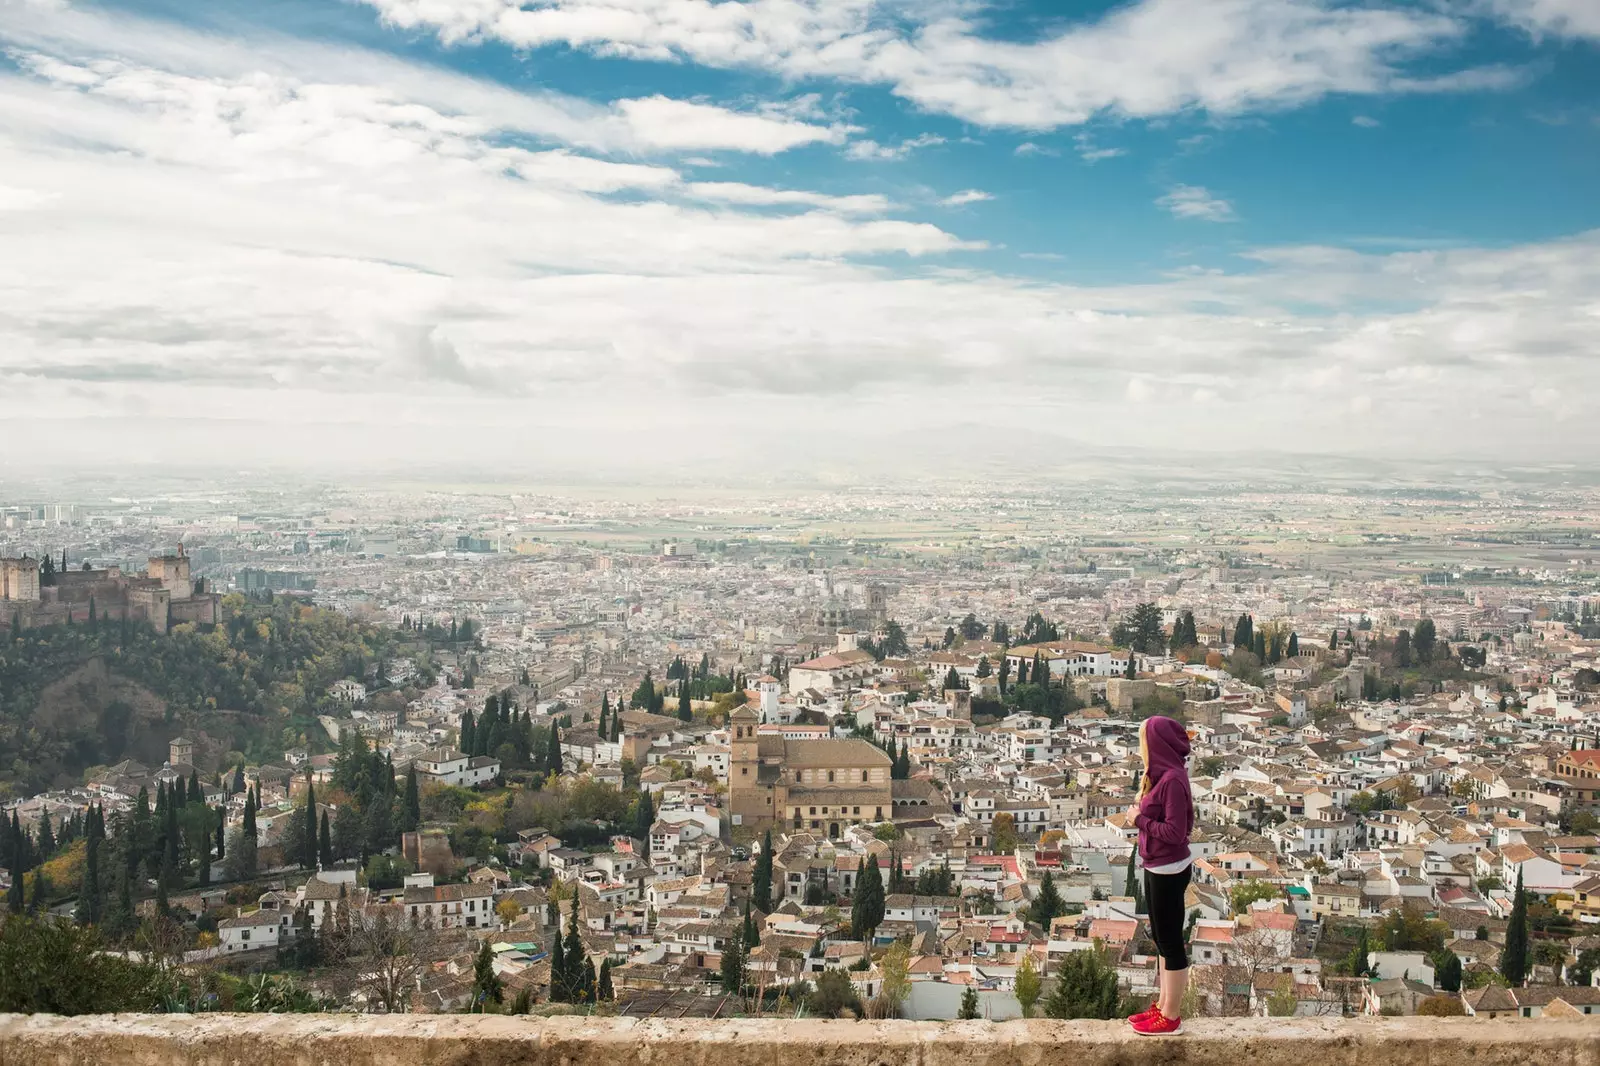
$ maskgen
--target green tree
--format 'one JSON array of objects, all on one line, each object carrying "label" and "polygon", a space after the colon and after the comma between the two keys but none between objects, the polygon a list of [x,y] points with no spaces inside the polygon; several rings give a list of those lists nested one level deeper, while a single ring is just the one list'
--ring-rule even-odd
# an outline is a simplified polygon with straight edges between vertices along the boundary
[{"label": "green tree", "polygon": [[551,921],[550,974],[550,998],[552,1002],[562,1003],[571,1002],[572,992],[563,938],[560,927],[559,914],[554,897],[549,897],[549,906],[555,913]]},{"label": "green tree", "polygon": [[877,859],[869,854],[864,860],[857,876],[852,900],[851,921],[853,938],[868,942],[884,918],[886,902],[884,887]]},{"label": "green tree", "polygon": [[1432,961],[1435,973],[1434,982],[1441,990],[1452,993],[1459,992],[1462,983],[1463,969],[1459,956],[1445,948],[1433,954]]},{"label": "green tree", "polygon": [[597,986],[596,999],[600,1002],[611,1002],[615,1000],[611,962],[609,956],[602,961]]},{"label": "green tree", "polygon": [[95,1013],[147,1012],[161,1009],[161,973],[152,965],[132,962],[108,952],[95,929],[52,918],[12,917],[0,929],[0,1013],[77,1015]]},{"label": "green tree", "polygon": [[1046,1015],[1059,1020],[1082,1019],[1110,1019],[1117,1016],[1118,998],[1118,982],[1116,970],[1105,961],[1098,942],[1093,948],[1069,952],[1059,966],[1056,983],[1046,1003]]},{"label": "green tree", "polygon": [[552,721],[547,732],[548,743],[545,761],[545,768],[547,772],[558,776],[563,773],[563,758],[560,745],[560,728],[556,722]]},{"label": "green tree", "polygon": [[1512,987],[1521,987],[1527,974],[1529,946],[1528,939],[1528,904],[1521,871],[1519,867],[1513,904],[1500,961],[1499,972]]},{"label": "green tree", "polygon": [[761,847],[755,863],[752,878],[752,896],[755,907],[764,914],[770,913],[772,909],[773,847],[772,832],[769,827],[765,833]]},{"label": "green tree", "polygon": [[1153,603],[1146,602],[1136,605],[1132,612],[1117,626],[1113,628],[1112,639],[1114,644],[1130,648],[1134,651],[1146,655],[1159,655],[1169,647],[1162,622],[1162,610]]},{"label": "green tree", "polygon": [[416,831],[421,822],[421,815],[419,786],[414,763],[407,770],[403,801],[400,808],[399,830],[403,833]]},{"label": "green tree", "polygon": [[974,986],[968,985],[963,993],[958,1013],[958,1020],[977,1020],[980,1016],[980,1008],[978,995]]},{"label": "green tree", "polygon": [[1052,923],[1055,918],[1065,913],[1065,905],[1055,885],[1052,873],[1046,870],[1041,877],[1039,893],[1031,907],[1030,918],[1048,934]]},{"label": "green tree", "polygon": [[745,965],[741,935],[736,933],[726,939],[721,955],[720,976],[722,992],[727,995],[737,995],[741,993],[745,983]]},{"label": "green tree", "polygon": [[887,1017],[894,1018],[899,1016],[904,1003],[910,991],[909,967],[910,961],[910,947],[904,939],[897,939],[879,960],[879,967],[882,974],[880,997]]},{"label": "green tree", "polygon": [[1014,993],[1020,1004],[1024,1018],[1030,1018],[1042,992],[1042,981],[1030,951],[1024,951],[1016,969],[1014,984]]},{"label": "green tree", "polygon": [[806,1005],[811,1014],[826,1018],[837,1018],[847,1009],[859,1017],[862,1012],[862,1004],[848,974],[844,970],[828,969],[818,976],[813,990],[807,998]]},{"label": "green tree", "polygon": [[634,838],[644,842],[647,852],[656,814],[652,798],[648,790],[640,789],[637,793],[633,810],[633,823],[632,834]]},{"label": "green tree", "polygon": [[1437,644],[1437,633],[1435,624],[1431,618],[1423,618],[1416,627],[1411,636],[1411,645],[1419,662],[1426,663],[1432,660]]},{"label": "green tree", "polygon": [[584,971],[589,970],[592,974],[586,948],[581,937],[579,925],[579,915],[580,907],[578,899],[574,897],[569,914],[569,924],[563,952],[566,968],[565,985],[568,991],[568,1002],[580,1002],[584,991]]},{"label": "green tree", "polygon": [[321,813],[318,837],[318,851],[319,865],[324,869],[332,868],[333,862],[333,853],[329,818],[326,809]]},{"label": "green tree", "polygon": [[1008,812],[1003,811],[995,815],[991,826],[992,836],[992,851],[998,855],[1013,855],[1019,845],[1019,841],[1015,826],[1015,818]]},{"label": "green tree", "polygon": [[1236,885],[1230,892],[1230,903],[1234,914],[1245,914],[1252,904],[1258,901],[1278,899],[1282,894],[1282,888],[1267,881],[1250,880]]},{"label": "green tree", "polygon": [[1370,972],[1369,962],[1370,946],[1368,930],[1362,925],[1356,943],[1347,957],[1346,966],[1351,976],[1360,977],[1367,976]]},{"label": "green tree", "polygon": [[486,1011],[488,1004],[502,1004],[504,995],[503,982],[493,967],[493,953],[489,943],[486,939],[481,945],[475,963],[473,989],[473,1002],[480,1012]]},{"label": "green tree", "polygon": [[316,865],[318,834],[317,804],[313,784],[307,779],[307,799],[304,811],[304,834],[301,838],[299,852],[294,858],[302,868],[310,868]]},{"label": "green tree", "polygon": [[910,650],[903,628],[897,621],[889,620],[884,625],[884,634],[881,645],[885,658],[902,658],[908,655]]},{"label": "green tree", "polygon": [[255,877],[257,870],[257,853],[256,836],[240,829],[234,830],[223,861],[223,865],[229,879],[233,881],[247,881]]}]

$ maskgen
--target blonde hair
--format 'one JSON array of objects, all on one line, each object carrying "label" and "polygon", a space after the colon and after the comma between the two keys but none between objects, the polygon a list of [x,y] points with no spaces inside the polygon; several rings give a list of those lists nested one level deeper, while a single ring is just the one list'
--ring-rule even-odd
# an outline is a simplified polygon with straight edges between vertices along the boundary
[{"label": "blonde hair", "polygon": [[1152,787],[1153,783],[1149,770],[1150,759],[1147,732],[1149,718],[1140,723],[1138,732],[1139,744],[1139,753],[1141,761],[1141,780],[1138,797],[1141,801],[1148,794]]}]

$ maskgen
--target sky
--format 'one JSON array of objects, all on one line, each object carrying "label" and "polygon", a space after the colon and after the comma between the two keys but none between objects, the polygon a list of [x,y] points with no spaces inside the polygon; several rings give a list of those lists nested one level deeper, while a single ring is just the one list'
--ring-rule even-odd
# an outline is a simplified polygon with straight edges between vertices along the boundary
[{"label": "sky", "polygon": [[0,466],[196,463],[401,467],[433,460],[495,470],[796,470],[866,461],[916,471],[975,461],[1041,471],[1093,454],[1192,458],[1361,456],[1595,465],[1600,374],[1600,0],[272,0],[0,1]]}]

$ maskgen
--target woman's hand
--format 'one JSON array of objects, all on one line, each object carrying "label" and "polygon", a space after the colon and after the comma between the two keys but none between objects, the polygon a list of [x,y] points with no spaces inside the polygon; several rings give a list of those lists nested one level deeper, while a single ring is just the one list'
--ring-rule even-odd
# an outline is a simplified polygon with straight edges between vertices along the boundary
[{"label": "woman's hand", "polygon": [[1127,809],[1125,816],[1126,820],[1130,825],[1140,812],[1140,804],[1136,802]]}]

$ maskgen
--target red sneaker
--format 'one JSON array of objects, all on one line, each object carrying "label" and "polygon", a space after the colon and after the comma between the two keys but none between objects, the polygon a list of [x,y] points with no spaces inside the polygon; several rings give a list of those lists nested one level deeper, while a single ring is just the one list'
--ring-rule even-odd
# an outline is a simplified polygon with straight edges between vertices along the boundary
[{"label": "red sneaker", "polygon": [[1159,1008],[1158,1003],[1152,1003],[1149,1007],[1129,1017],[1128,1020],[1129,1024],[1135,1026],[1139,1023],[1153,1017],[1159,1013]]},{"label": "red sneaker", "polygon": [[1132,1027],[1137,1034],[1146,1036],[1167,1035],[1174,1035],[1181,1031],[1181,1019],[1166,1017],[1157,1009],[1152,1016],[1138,1019],[1134,1021]]}]

